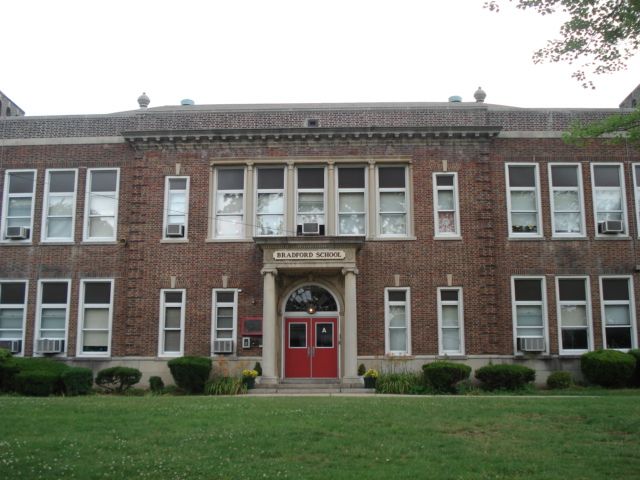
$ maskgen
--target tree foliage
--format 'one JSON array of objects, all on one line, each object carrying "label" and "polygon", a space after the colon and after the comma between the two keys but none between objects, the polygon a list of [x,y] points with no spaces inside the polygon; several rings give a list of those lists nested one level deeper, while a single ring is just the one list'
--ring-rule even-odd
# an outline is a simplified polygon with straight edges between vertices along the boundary
[{"label": "tree foliage", "polygon": [[563,135],[564,140],[569,143],[582,146],[590,139],[601,137],[605,137],[611,143],[617,143],[626,142],[640,146],[640,109],[636,109],[629,113],[614,114],[596,122],[585,124],[576,124],[572,125],[569,131]]},{"label": "tree foliage", "polygon": [[[640,46],[640,0],[508,0],[516,3],[516,7],[523,10],[532,9],[543,15],[549,15],[561,11],[569,15],[569,19],[561,26],[559,39],[549,40],[546,46],[535,52],[533,56],[534,63],[551,62],[566,62],[570,64],[580,62],[580,66],[572,75],[586,88],[594,88],[593,82],[588,79],[589,72],[596,75],[624,70],[628,60],[635,55]],[[500,0],[485,1],[485,7],[492,11],[500,11]]]}]

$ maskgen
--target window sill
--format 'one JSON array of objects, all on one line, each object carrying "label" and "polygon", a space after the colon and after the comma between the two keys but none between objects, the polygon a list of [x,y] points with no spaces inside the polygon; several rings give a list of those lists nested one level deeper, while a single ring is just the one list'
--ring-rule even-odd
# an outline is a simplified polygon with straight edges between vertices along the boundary
[{"label": "window sill", "polygon": [[446,240],[453,241],[461,241],[463,240],[462,236],[434,236],[433,239],[438,241],[443,240],[448,241]]},{"label": "window sill", "polygon": [[168,244],[175,243],[181,244],[179,243],[188,243],[190,239],[186,238],[182,238],[174,239],[164,238],[160,240],[160,243],[164,243]]},{"label": "window sill", "polygon": [[69,245],[73,245],[76,243],[73,241],[48,241],[44,240],[40,242],[40,245],[45,246],[54,246]]},{"label": "window sill", "polygon": [[586,236],[582,235],[578,236],[552,236],[551,239],[553,241],[574,241],[576,240],[581,241],[588,240],[590,239]]},{"label": "window sill", "polygon": [[87,240],[83,240],[82,243],[84,245],[117,245],[121,242],[119,242],[115,240],[95,241]]},{"label": "window sill", "polygon": [[628,235],[619,235],[621,236],[615,235],[608,236],[602,235],[596,235],[593,240],[600,241],[604,241],[611,240],[616,241],[629,240],[632,238]]},{"label": "window sill", "polygon": [[533,236],[529,237],[525,236],[510,236],[509,235],[508,240],[513,241],[543,241],[546,239],[542,236],[537,236],[533,237]]},{"label": "window sill", "polygon": [[385,241],[383,242],[390,241],[416,241],[418,237],[412,236],[406,236],[404,237],[374,237],[368,238],[365,240],[370,241]]},{"label": "window sill", "polygon": [[435,358],[438,360],[467,360],[468,356],[464,354],[458,353],[446,354],[448,353],[441,353]]},{"label": "window sill", "polygon": [[223,238],[225,239],[219,238],[208,238],[204,241],[207,243],[253,243],[253,239],[251,238]]},{"label": "window sill", "polygon": [[14,241],[2,240],[1,242],[0,240],[0,245],[5,246],[31,246],[35,244],[31,241],[27,242],[19,241]]}]

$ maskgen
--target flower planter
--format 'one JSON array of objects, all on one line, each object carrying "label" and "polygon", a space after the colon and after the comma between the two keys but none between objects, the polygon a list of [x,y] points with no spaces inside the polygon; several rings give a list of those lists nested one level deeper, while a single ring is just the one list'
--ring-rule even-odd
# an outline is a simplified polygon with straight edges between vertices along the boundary
[{"label": "flower planter", "polygon": [[376,378],[374,377],[364,377],[364,387],[370,389],[371,389],[375,388],[376,384]]},{"label": "flower planter", "polygon": [[244,377],[243,380],[244,383],[247,387],[247,389],[253,389],[255,386],[255,378],[251,377]]}]

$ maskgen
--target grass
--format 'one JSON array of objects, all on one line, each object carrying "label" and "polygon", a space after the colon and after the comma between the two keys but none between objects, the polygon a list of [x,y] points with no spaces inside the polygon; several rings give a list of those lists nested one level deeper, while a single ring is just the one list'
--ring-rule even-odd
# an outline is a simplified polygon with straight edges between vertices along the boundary
[{"label": "grass", "polygon": [[241,479],[245,478],[350,479],[428,478],[433,479],[575,479],[636,478],[640,469],[640,400],[638,394],[605,396],[513,398],[497,396],[469,397],[182,397],[163,396],[127,397],[98,396],[66,398],[42,398],[0,397],[0,478],[23,479],[141,479]]}]

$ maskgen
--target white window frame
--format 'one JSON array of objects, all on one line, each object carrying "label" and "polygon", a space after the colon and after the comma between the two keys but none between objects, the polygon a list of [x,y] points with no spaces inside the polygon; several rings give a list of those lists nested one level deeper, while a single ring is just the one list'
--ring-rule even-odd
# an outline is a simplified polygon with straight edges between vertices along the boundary
[{"label": "white window frame", "polygon": [[633,184],[635,196],[636,227],[638,236],[640,239],[640,176],[636,172],[637,169],[640,169],[640,163],[632,163],[633,180]]},{"label": "white window frame", "polygon": [[[178,357],[184,355],[185,325],[186,301],[186,289],[160,289],[160,311],[158,355],[161,357]],[[178,352],[170,351],[165,351],[165,337],[167,330],[176,331],[177,329],[180,333],[180,348]],[[168,329],[166,326],[166,308],[180,308],[180,325],[179,329],[173,328]],[[182,293],[181,302],[167,302],[165,298],[165,293],[175,293]]]},{"label": "white window frame", "polygon": [[[335,166],[335,198],[334,202],[335,206],[335,228],[337,236],[369,236],[369,210],[368,168],[364,165],[340,164]],[[364,214],[364,233],[360,234],[346,234],[340,233],[340,193],[362,193],[364,200],[364,212],[357,212],[357,214]],[[364,177],[364,188],[339,188],[339,169],[347,169],[351,168],[358,169],[362,169]]]},{"label": "white window frame", "polygon": [[[34,356],[39,356],[39,354],[35,351],[38,340],[48,338],[40,335],[42,318],[42,310],[46,308],[57,309],[65,308],[65,332],[64,337],[65,347],[63,351],[55,355],[62,356],[67,356],[68,348],[69,325],[71,290],[71,279],[55,279],[39,279],[37,286],[37,295],[36,318],[34,332]],[[42,302],[43,286],[44,283],[62,283],[67,284],[67,299],[65,304],[59,303],[46,304]]]},{"label": "white window frame", "polygon": [[[514,355],[520,356],[525,354],[518,350],[518,341],[517,328],[518,330],[517,306],[537,306],[541,305],[542,315],[542,325],[543,337],[545,345],[545,350],[541,354],[548,354],[550,349],[548,321],[547,293],[546,288],[546,280],[545,276],[539,275],[533,275],[529,276],[523,275],[511,276],[511,295],[512,317],[513,343]],[[515,284],[516,280],[541,280],[541,301],[516,301],[515,294]],[[539,338],[537,337],[529,337],[532,338]]]},{"label": "white window frame", "polygon": [[17,309],[21,305],[23,310],[21,329],[21,338],[7,338],[2,340],[21,340],[22,344],[20,353],[13,355],[23,356],[25,351],[26,333],[26,319],[28,303],[29,281],[20,279],[2,279],[0,282],[0,288],[2,288],[2,284],[9,283],[20,283],[24,284],[25,293],[24,296],[24,303],[22,304],[0,304],[0,310],[5,309]]},{"label": "white window frame", "polygon": [[[233,240],[244,239],[246,236],[247,201],[247,168],[243,165],[231,165],[227,166],[217,166],[214,168],[213,183],[213,207],[212,211],[213,215],[212,233],[212,237],[218,240]],[[225,192],[238,194],[242,194],[242,219],[240,227],[240,236],[231,236],[219,235],[217,231],[217,223],[218,219],[217,208],[217,200],[219,192]],[[222,170],[242,170],[243,174],[243,189],[219,190],[218,187],[218,173]],[[220,215],[221,218],[228,215]]]},{"label": "white window frame", "polygon": [[[595,236],[599,238],[621,238],[628,237],[629,233],[629,228],[627,211],[626,190],[625,185],[624,166],[621,162],[607,163],[600,162],[591,164],[591,175],[592,197],[593,214],[595,229]],[[596,195],[598,190],[612,190],[620,188],[621,192],[622,219],[624,232],[620,234],[605,234],[599,233],[597,214]],[[595,187],[595,168],[599,166],[617,166],[619,174],[620,187]]]},{"label": "white window frame", "polygon": [[[577,238],[586,236],[586,226],[584,200],[584,191],[582,175],[582,168],[581,164],[571,163],[557,163],[548,163],[548,175],[551,217],[552,233],[552,237],[565,238]],[[579,199],[581,231],[577,233],[570,233],[556,232],[555,217],[556,212],[555,210],[554,191],[577,191]],[[577,187],[554,187],[553,182],[552,167],[574,167],[577,172]]]},{"label": "white window frame", "polygon": [[[629,307],[630,323],[631,349],[638,349],[637,334],[635,297],[635,293],[633,281],[633,277],[630,275],[603,275],[599,277],[599,286],[601,317],[602,339],[602,348],[607,349],[607,345],[605,311],[605,306],[610,305],[628,305]],[[629,297],[629,301],[617,300],[604,300],[603,293],[603,279],[626,279],[628,288]],[[616,349],[627,353],[630,349]]]},{"label": "white window frame", "polygon": [[[166,176],[165,179],[164,205],[163,214],[163,240],[178,242],[184,242],[188,241],[189,208],[190,182],[190,176],[173,175],[175,176]],[[184,189],[185,195],[185,210],[184,215],[185,219],[184,226],[184,237],[168,237],[167,234],[168,218],[171,213],[169,207],[170,183],[172,179],[186,179],[186,188]],[[180,189],[175,191],[181,191]]]},{"label": "white window frame", "polygon": [[[287,236],[287,222],[288,216],[287,207],[288,203],[287,194],[287,169],[286,165],[266,165],[255,168],[254,193],[254,217],[255,221],[254,232],[254,236],[267,237]],[[265,235],[260,233],[258,217],[262,215],[270,215],[258,213],[258,197],[260,193],[282,193],[283,199],[283,228],[282,235]],[[261,169],[281,169],[283,177],[283,189],[258,189],[258,180]]]},{"label": "white window frame", "polygon": [[[384,164],[380,165],[376,165],[375,185],[376,191],[376,223],[377,237],[386,239],[401,238],[408,238],[411,234],[411,204],[409,182],[410,182],[409,173],[409,166],[405,164]],[[388,214],[397,214],[404,213],[405,217],[405,234],[382,234],[381,209],[381,193],[402,193],[405,195],[405,212],[384,212]],[[380,168],[399,167],[404,168],[405,178],[405,184],[404,188],[379,188],[380,178]]]},{"label": "white window frame", "polygon": [[[113,322],[114,298],[114,290],[115,280],[112,278],[88,278],[80,280],[80,285],[78,303],[77,346],[76,357],[107,357],[111,356],[112,344]],[[107,352],[83,352],[84,322],[84,314],[86,308],[99,308],[108,309],[108,329]],[[88,283],[110,283],[111,287],[110,292],[110,304],[88,304],[84,303],[85,285]]]},{"label": "white window frame", "polygon": [[[102,167],[100,168],[93,168],[87,169],[84,214],[83,242],[92,243],[113,243],[116,241],[118,232],[119,195],[120,189],[120,167]],[[100,171],[116,171],[116,191],[113,192],[115,197],[114,220],[114,232],[113,236],[107,237],[89,237],[90,220],[91,216],[90,214],[91,188],[91,176],[93,172],[97,172]],[[106,196],[109,192],[100,192],[95,195],[101,195]]]},{"label": "white window frame", "polygon": [[[507,199],[508,236],[510,239],[519,238],[543,238],[543,218],[541,205],[540,182],[539,166],[538,163],[505,163],[505,176]],[[535,196],[537,223],[537,232],[513,232],[512,227],[512,216],[511,191],[533,191]],[[509,177],[509,167],[534,167],[534,171],[535,187],[511,187]],[[525,213],[532,213],[530,212],[522,212]]]},{"label": "white window frame", "polygon": [[[438,287],[437,292],[438,324],[438,333],[439,355],[465,355],[464,315],[463,296],[463,291],[462,287]],[[443,345],[444,331],[447,328],[454,328],[452,327],[444,327],[443,322],[443,306],[456,306],[458,311],[458,321],[459,341],[460,349],[457,351],[445,350]],[[456,291],[458,294],[458,301],[448,300],[442,300],[441,291]]]},{"label": "white window frame", "polygon": [[[212,290],[212,329],[211,333],[212,337],[212,349],[211,353],[213,357],[219,355],[213,353],[213,341],[218,340],[216,335],[217,329],[217,306],[230,307],[233,309],[233,326],[231,330],[232,334],[230,338],[223,338],[219,340],[232,340],[234,345],[234,352],[237,352],[237,336],[238,328],[237,330],[238,318],[238,298],[239,290],[234,288],[221,288]],[[234,298],[233,302],[217,302],[217,293],[222,293],[227,292],[231,292],[234,294]]]},{"label": "white window frame", "polygon": [[[47,169],[45,173],[45,184],[42,211],[41,234],[41,242],[46,243],[50,242],[55,243],[73,243],[75,238],[75,231],[76,209],[77,195],[78,169],[68,168],[66,169],[63,168],[59,169]],[[73,200],[72,201],[71,226],[71,232],[69,237],[51,237],[47,236],[47,221],[49,217],[48,213],[50,198],[60,196],[67,196],[72,193]],[[59,172],[74,172],[74,188],[73,192],[58,192],[50,193],[50,179],[51,173],[56,173]]]},{"label": "white window frame", "polygon": [[[298,223],[300,215],[308,215],[305,213],[299,213],[299,193],[322,193],[323,197],[323,210],[322,215],[324,223],[319,225],[324,225],[326,235],[327,231],[328,215],[328,198],[327,191],[328,187],[327,178],[327,165],[300,165],[295,167],[295,176],[294,180],[295,190],[295,202],[294,210],[296,230],[297,233],[297,226],[302,224]],[[323,188],[321,189],[317,188],[311,189],[304,188],[302,189],[298,187],[298,174],[300,169],[310,169],[308,168],[314,169],[321,168],[323,171]],[[317,213],[313,215],[318,215]]]},{"label": "white window frame", "polygon": [[[458,188],[458,176],[457,172],[434,172],[432,176],[433,186],[433,200],[434,222],[434,237],[444,239],[458,239],[461,237],[460,214]],[[453,210],[454,216],[455,232],[439,232],[439,222],[438,195],[440,191],[453,191],[454,211]],[[437,178],[441,176],[453,176],[453,186],[437,186]],[[451,210],[442,210],[448,212]]]},{"label": "white window frame", "polygon": [[[2,209],[2,216],[0,224],[0,242],[16,244],[20,243],[29,244],[33,243],[34,231],[34,219],[36,198],[37,182],[37,169],[12,169],[5,171],[5,175],[3,189],[4,189]],[[9,198],[26,198],[31,197],[31,205],[29,233],[29,238],[22,240],[12,240],[6,238],[6,229],[8,225],[8,212]],[[11,174],[33,173],[33,180],[32,191],[30,194],[26,193],[9,193],[9,179]]]},{"label": "white window frame", "polygon": [[[385,324],[385,354],[392,356],[410,356],[412,348],[411,323],[411,304],[410,287],[385,287],[384,292]],[[390,306],[394,306],[397,305],[402,305],[405,307],[406,325],[406,339],[407,351],[394,351],[390,350]],[[389,291],[405,291],[405,301],[389,301]]]},{"label": "white window frame", "polygon": [[[558,347],[560,355],[578,355],[594,350],[594,343],[593,326],[591,306],[591,295],[590,280],[588,276],[555,276],[556,303],[556,313],[558,337]],[[572,305],[585,306],[587,325],[587,340],[588,344],[587,349],[566,349],[563,344],[562,337],[563,325],[562,327],[561,307],[564,305],[570,306]],[[560,297],[560,291],[559,287],[562,280],[583,280],[585,289],[585,301],[567,300],[563,301]],[[568,329],[579,329],[575,327]]]}]

